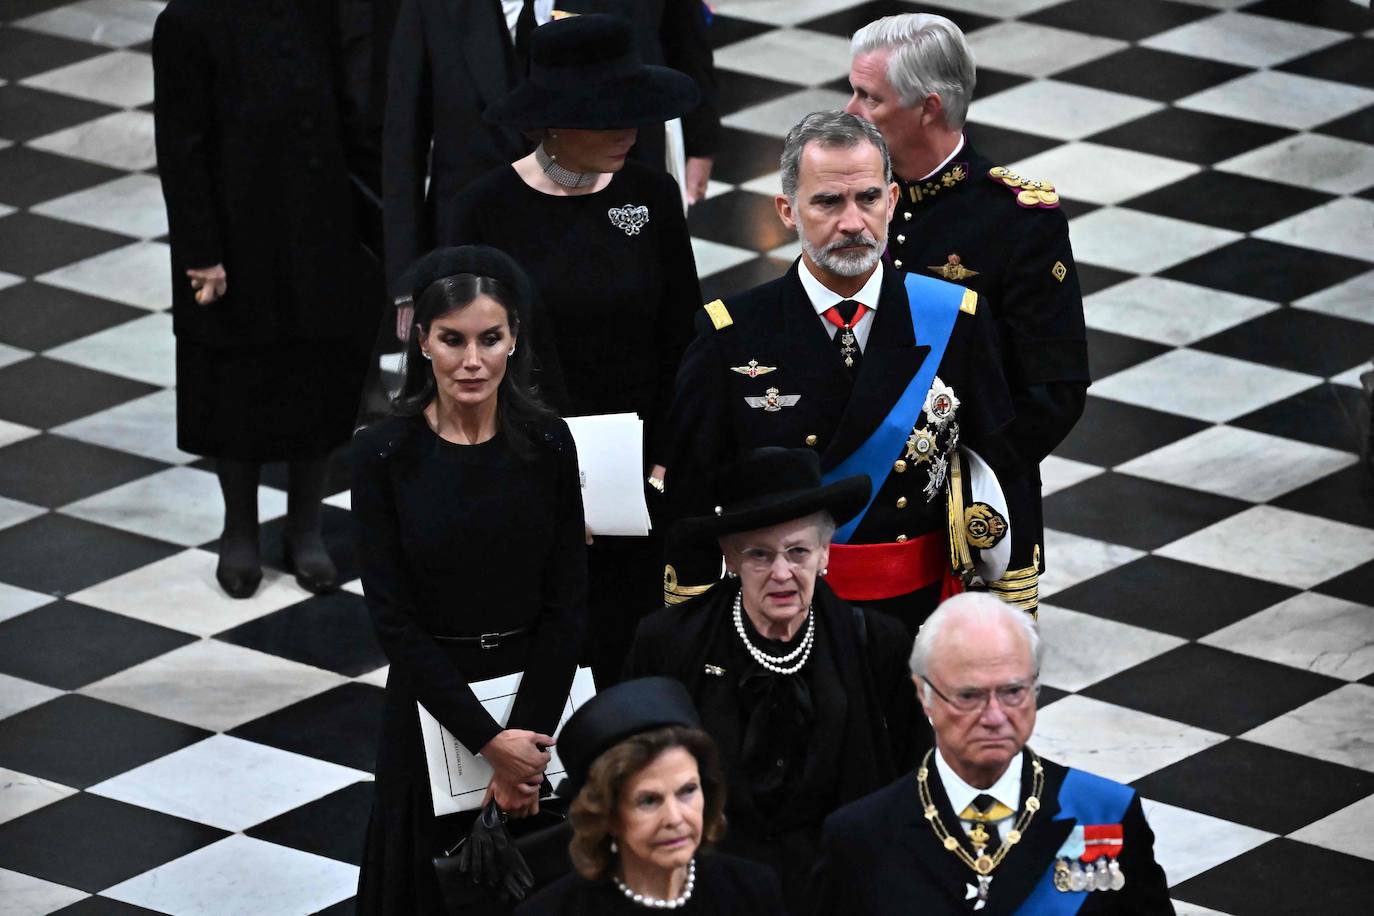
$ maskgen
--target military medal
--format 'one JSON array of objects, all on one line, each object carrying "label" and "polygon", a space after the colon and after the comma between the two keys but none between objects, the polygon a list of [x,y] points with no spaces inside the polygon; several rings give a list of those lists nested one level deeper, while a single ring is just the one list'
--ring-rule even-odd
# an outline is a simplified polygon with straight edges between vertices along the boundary
[{"label": "military medal", "polygon": [[1070,879],[1069,877],[1070,890],[1074,892],[1081,892],[1087,890],[1089,877],[1084,872],[1079,862],[1075,861],[1070,865]]},{"label": "military medal", "polygon": [[927,428],[923,427],[918,429],[914,428],[906,443],[906,457],[917,462],[929,462],[934,454],[936,447],[936,435]]},{"label": "military medal", "polygon": [[852,368],[854,364],[854,355],[857,351],[856,342],[856,338],[852,330],[847,325],[841,332],[841,346],[840,351],[845,363],[846,367]]},{"label": "military medal", "polygon": [[952,387],[948,386],[937,376],[933,381],[928,391],[924,405],[924,410],[931,423],[935,424],[938,428],[943,429],[955,415],[960,403]]},{"label": "military medal", "polygon": [[764,397],[748,396],[744,398],[748,405],[754,408],[761,408],[766,412],[776,412],[785,407],[792,407],[800,401],[801,394],[782,395],[776,387],[771,387],[766,390]]},{"label": "military medal", "polygon": [[942,265],[931,265],[926,268],[946,280],[952,282],[960,282],[970,277],[977,276],[979,272],[968,268],[962,264],[960,256],[956,253],[950,253],[947,258],[947,262]]},{"label": "military medal", "polygon": [[1108,865],[1108,869],[1110,877],[1110,889],[1114,891],[1119,891],[1125,887],[1125,878],[1116,859],[1112,858]]},{"label": "military medal", "polygon": [[1067,860],[1060,858],[1056,860],[1054,877],[1053,882],[1056,890],[1067,893],[1071,890],[1070,869]]},{"label": "military medal", "polygon": [[746,366],[741,366],[731,367],[731,371],[737,373],[753,378],[776,371],[776,367],[760,366],[757,360],[751,359]]},{"label": "military medal", "polygon": [[934,499],[943,485],[948,471],[948,460],[945,455],[939,454],[932,459],[928,482],[923,492],[928,502]]}]

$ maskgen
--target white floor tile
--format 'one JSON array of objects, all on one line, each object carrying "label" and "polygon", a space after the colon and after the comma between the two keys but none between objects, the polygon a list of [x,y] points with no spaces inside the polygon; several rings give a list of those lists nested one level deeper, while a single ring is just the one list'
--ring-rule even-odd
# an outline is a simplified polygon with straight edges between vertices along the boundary
[{"label": "white floor tile", "polygon": [[45,702],[63,694],[63,691],[0,673],[0,720]]},{"label": "white floor tile", "polygon": [[234,832],[242,831],[354,783],[370,779],[370,774],[312,758],[224,735],[216,735],[88,788],[87,792]]},{"label": "white floor tile", "polygon": [[166,212],[159,180],[152,175],[132,174],[101,185],[41,203],[30,208],[32,212],[148,240],[168,233]]},{"label": "white floor tile", "polygon": [[166,310],[171,304],[170,255],[166,243],[142,241],[39,275],[37,279],[52,285],[154,311]]},{"label": "white floor tile", "polygon": [[[1018,174],[1053,182],[1061,195],[1069,199],[1104,204],[1115,204],[1175,182],[1200,170],[1199,166],[1162,157],[1084,142],[1066,144],[1017,162],[1012,167]],[[1009,93],[1000,93],[992,99],[1000,98]]]},{"label": "white floor tile", "polygon": [[1142,274],[1157,273],[1177,264],[1242,238],[1242,233],[1127,209],[1109,207],[1094,211],[1072,221],[1070,228],[1073,241],[1074,257],[1076,261]]},{"label": "white floor tile", "polygon": [[1062,765],[1075,767],[1124,783],[1129,783],[1225,740],[1225,736],[1126,708],[1072,694],[1039,711],[1030,744],[1036,752]]},{"label": "white floor tile", "polygon": [[1338,194],[1356,193],[1374,184],[1374,146],[1349,140],[1317,134],[1301,133],[1225,160],[1216,165],[1215,169]]},{"label": "white floor tile", "polygon": [[76,789],[0,766],[0,824],[14,819],[77,793]]},{"label": "white floor tile", "polygon": [[249,649],[208,639],[190,644],[86,686],[80,693],[214,731],[225,731],[346,682],[343,676]]},{"label": "white floor tile", "polygon": [[[1176,900],[1172,900],[1176,916],[1232,916],[1223,912]],[[1179,0],[1179,2],[1190,3],[1198,3],[1209,2],[1209,0]],[[1239,2],[1248,2],[1248,0],[1239,0]]]},{"label": "white floor tile", "polygon": [[323,501],[324,504],[347,510],[351,510],[351,491],[345,490],[327,497]]},{"label": "white floor tile", "polygon": [[5,497],[0,497],[0,529],[10,527],[44,514],[47,510],[41,507]]},{"label": "white floor tile", "polygon": [[1244,429],[1223,425],[1209,428],[1119,465],[1118,470],[1137,476],[1170,484],[1256,502],[1266,502],[1358,462],[1354,454]]},{"label": "white floor tile", "polygon": [[1274,19],[1237,12],[1228,12],[1180,26],[1150,37],[1139,43],[1145,47],[1251,67],[1270,67],[1348,39],[1347,33],[1285,21],[1281,27]]},{"label": "white floor tile", "polygon": [[176,392],[166,389],[56,427],[51,431],[66,437],[174,464],[185,464],[197,460],[197,456],[179,450],[176,446]]},{"label": "white floor tile", "polygon": [[121,50],[89,59],[30,77],[21,81],[25,85],[124,108],[133,108],[152,102],[154,97],[152,62],[150,54]]},{"label": "white floor tile", "polygon": [[1236,652],[1347,680],[1358,680],[1374,673],[1374,607],[1316,593],[1304,592],[1202,638],[1201,642]]},{"label": "white floor tile", "polygon": [[847,94],[825,89],[808,89],[742,110],[722,118],[721,123],[726,126],[782,138],[806,115],[818,111],[843,109],[851,96]]},{"label": "white floor tile", "polygon": [[143,111],[121,111],[31,140],[27,145],[46,151],[130,171],[139,171],[152,168],[155,164],[153,115]]},{"label": "white floor tile", "polygon": [[4,916],[43,916],[90,896],[85,892],[39,879],[22,873],[0,868],[0,901],[4,901]]},{"label": "white floor tile", "polygon": [[[1333,253],[1374,262],[1374,201],[1352,198],[1339,198],[1325,204],[1253,232],[1253,237],[1315,250],[1325,253]],[[1370,311],[1374,313],[1374,303],[1370,303]]]},{"label": "white floor tile", "polygon": [[3,344],[0,344],[0,368],[19,362],[29,358],[34,355],[31,351]]},{"label": "white floor tile", "polygon": [[1050,455],[1042,461],[1040,468],[1042,483],[1042,495],[1047,496],[1103,473],[1104,469],[1098,466]]},{"label": "white floor tile", "polygon": [[0,582],[0,621],[7,620],[29,611],[50,603],[56,599],[51,596],[10,585]]},{"label": "white floor tile", "polygon": [[1362,389],[1362,385],[1359,377],[1371,369],[1371,364],[1368,362],[1364,362],[1351,369],[1330,378],[1330,382],[1337,385],[1342,385],[1353,388]]},{"label": "white floor tile", "polygon": [[[1176,346],[1184,346],[1279,308],[1276,303],[1158,277],[1138,277],[1086,296],[1083,301],[1085,319],[1088,327]],[[1074,237],[1075,255],[1083,239],[1077,233]]]},{"label": "white floor tile", "polygon": [[1154,857],[1164,870],[1169,886],[1174,886],[1267,842],[1276,835],[1250,827],[1143,798],[1142,805],[1148,822],[1155,835]]},{"label": "white floor tile", "polygon": [[202,550],[187,550],[70,595],[72,601],[201,636],[210,636],[308,598],[309,594],[296,584],[293,577],[271,568],[264,568],[262,584],[250,599],[233,599],[222,593],[214,574],[218,559],[215,553]]},{"label": "white floor tile", "polygon": [[691,241],[698,276],[704,278],[716,273],[757,257],[755,252],[694,237]]},{"label": "white floor tile", "polygon": [[1080,690],[1183,644],[1186,640],[1099,617],[1041,603],[1039,614],[1040,631],[1046,652],[1041,671],[1041,683],[1071,692]]},{"label": "white floor tile", "polygon": [[175,340],[172,329],[172,316],[168,313],[156,313],[118,325],[47,351],[45,355],[72,364],[163,387],[170,387],[176,384],[175,363]]},{"label": "white floor tile", "polygon": [[[94,495],[63,507],[64,514],[189,547],[212,542],[220,535],[223,525],[223,503],[217,479],[211,472],[178,466]],[[267,521],[286,513],[286,494],[273,488],[261,487],[259,491],[260,521]]]},{"label": "white floor tile", "polygon": [[724,47],[713,54],[716,68],[738,71],[806,86],[817,85],[848,76],[851,56],[848,39],[804,30],[782,29],[762,34]]},{"label": "white floor tile", "polygon": [[39,430],[11,422],[0,420],[0,448],[4,447],[31,437],[38,434]]},{"label": "white floor tile", "polygon": [[961,11],[1002,18],[1019,17],[1055,5],[1063,0],[961,0],[957,8]]},{"label": "white floor tile", "polygon": [[1093,577],[1145,555],[1144,551],[1120,545],[1112,544],[1046,528],[1044,552],[1046,571],[1039,579],[1039,593],[1042,600],[1077,583]]},{"label": "white floor tile", "polygon": [[1241,736],[1245,739],[1339,764],[1374,772],[1374,738],[1370,732],[1370,723],[1374,721],[1374,687],[1361,684],[1349,684],[1266,723]]},{"label": "white floor tile", "polygon": [[712,9],[722,15],[776,25],[792,25],[832,13],[836,10],[835,0],[723,0],[723,2],[712,4]]},{"label": "white floor tile", "polygon": [[[24,278],[16,275],[0,271],[0,290],[4,289],[17,284],[23,282]],[[11,212],[13,212],[13,208],[0,205],[0,217],[7,215]]]},{"label": "white floor tile", "polygon": [[1357,276],[1341,284],[1324,289],[1291,303],[1295,307],[1351,319],[1374,323],[1374,271]]},{"label": "white floor tile", "polygon": [[[1079,139],[1141,117],[1163,107],[1161,103],[1113,92],[1049,80],[1041,80],[1023,84],[980,100],[975,97],[969,111],[969,121],[1067,140]],[[1036,178],[1046,177],[1027,170],[1016,169],[1021,174]]]},{"label": "white floor tile", "polygon": [[187,916],[293,916],[317,911],[355,894],[359,868],[330,859],[236,834],[105,890],[101,895],[156,911]]},{"label": "white floor tile", "polygon": [[155,19],[164,4],[147,0],[83,0],[77,3],[60,7],[16,21],[13,25],[58,36],[114,47],[125,47],[149,40],[152,36]]},{"label": "white floor tile", "polygon": [[739,186],[741,189],[773,197],[782,192],[781,183],[781,173],[775,172],[752,179]]},{"label": "white floor tile", "polygon": [[387,665],[354,679],[359,683],[367,684],[385,689],[389,670],[389,665]]},{"label": "white floor tile", "polygon": [[1346,84],[1281,72],[1262,70],[1202,91],[1175,102],[1177,107],[1302,130],[1339,118],[1374,102],[1374,91]]},{"label": "white floor tile", "polygon": [[1289,835],[1293,839],[1347,854],[1374,860],[1374,832],[1368,828],[1374,816],[1374,794]]},{"label": "white floor tile", "polygon": [[799,257],[802,253],[802,248],[799,240],[794,239],[766,252],[768,256],[777,259],[785,261],[792,261]]},{"label": "white floor tile", "polygon": [[1035,77],[1044,77],[1098,59],[1128,46],[1125,41],[1024,22],[1005,21],[980,29],[969,35],[967,39],[976,60],[990,62],[1000,71]]},{"label": "white floor tile", "polygon": [[1180,349],[1165,353],[1093,383],[1093,395],[1215,422],[1225,422],[1320,384],[1320,378],[1243,360],[1186,349]]},{"label": "white floor tile", "polygon": [[1195,532],[1154,552],[1159,555],[1300,588],[1309,588],[1369,561],[1374,555],[1374,530],[1269,506],[1257,506]]}]

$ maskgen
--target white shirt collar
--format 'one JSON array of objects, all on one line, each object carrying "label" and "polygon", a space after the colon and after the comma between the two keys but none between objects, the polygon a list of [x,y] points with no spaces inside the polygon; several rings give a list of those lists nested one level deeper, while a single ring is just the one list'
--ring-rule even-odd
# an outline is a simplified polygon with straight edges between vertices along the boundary
[{"label": "white shirt collar", "polygon": [[863,287],[853,297],[846,297],[832,291],[813,275],[806,261],[803,257],[799,262],[798,274],[803,287],[817,314],[821,315],[839,302],[851,299],[865,305],[869,311],[876,311],[880,297],[884,266],[880,258],[875,270]]},{"label": "white shirt collar", "polygon": [[965,144],[965,139],[962,132],[958,143],[951,153],[938,165],[926,175],[919,179],[919,181],[924,181],[929,179],[944,169],[959,153],[963,148]]},{"label": "white shirt collar", "polygon": [[1018,752],[1000,778],[989,789],[979,789],[970,785],[957,775],[945,760],[938,746],[934,755],[937,770],[956,817],[980,794],[988,794],[1015,812],[1019,809],[1023,752]]}]

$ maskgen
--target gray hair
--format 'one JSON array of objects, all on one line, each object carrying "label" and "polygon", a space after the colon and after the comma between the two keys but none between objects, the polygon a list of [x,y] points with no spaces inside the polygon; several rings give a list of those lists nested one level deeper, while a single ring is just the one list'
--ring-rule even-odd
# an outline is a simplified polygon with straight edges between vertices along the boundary
[{"label": "gray hair", "polygon": [[[816,512],[804,517],[804,521],[808,522],[816,529],[818,541],[821,547],[830,544],[837,526],[836,522],[831,512],[825,509],[821,509]],[[724,535],[718,539],[723,548],[736,549],[740,543],[749,532],[737,532]]]},{"label": "gray hair", "polygon": [[819,111],[807,115],[788,132],[780,160],[782,191],[795,206],[799,177],[800,159],[807,144],[815,142],[826,148],[837,149],[851,149],[865,142],[874,146],[881,154],[885,184],[892,181],[891,160],[887,145],[878,129],[870,123],[844,111]]},{"label": "gray hair", "polygon": [[903,105],[909,108],[917,106],[930,94],[938,93],[942,103],[946,127],[952,130],[963,128],[976,83],[976,71],[973,55],[960,29],[946,17],[926,13],[913,13],[882,18],[865,26],[853,35],[850,52],[854,55],[882,50],[891,50],[887,68],[888,81],[898,93]]},{"label": "gray hair", "polygon": [[965,592],[944,600],[919,629],[914,642],[909,662],[911,673],[924,680],[928,671],[931,654],[940,634],[952,618],[982,622],[1003,621],[1021,630],[1025,635],[1036,673],[1040,670],[1044,652],[1036,622],[1028,613],[1012,606],[985,592]]}]

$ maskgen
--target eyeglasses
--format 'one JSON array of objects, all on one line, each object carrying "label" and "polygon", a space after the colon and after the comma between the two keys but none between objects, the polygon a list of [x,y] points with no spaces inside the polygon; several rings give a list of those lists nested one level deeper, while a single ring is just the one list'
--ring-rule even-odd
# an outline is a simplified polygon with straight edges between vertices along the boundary
[{"label": "eyeglasses", "polygon": [[805,567],[817,555],[819,548],[796,545],[779,552],[759,547],[746,547],[738,550],[742,566],[756,572],[770,572],[781,553],[789,567],[794,570]]},{"label": "eyeglasses", "polygon": [[986,708],[995,693],[999,706],[1005,709],[1016,709],[1024,706],[1028,699],[1039,694],[1040,687],[1037,680],[1033,679],[1030,684],[1020,683],[1012,683],[998,686],[994,688],[969,688],[953,691],[953,697],[947,695],[934,685],[929,678],[925,677],[924,682],[938,696],[956,710],[966,713],[980,712]]}]

